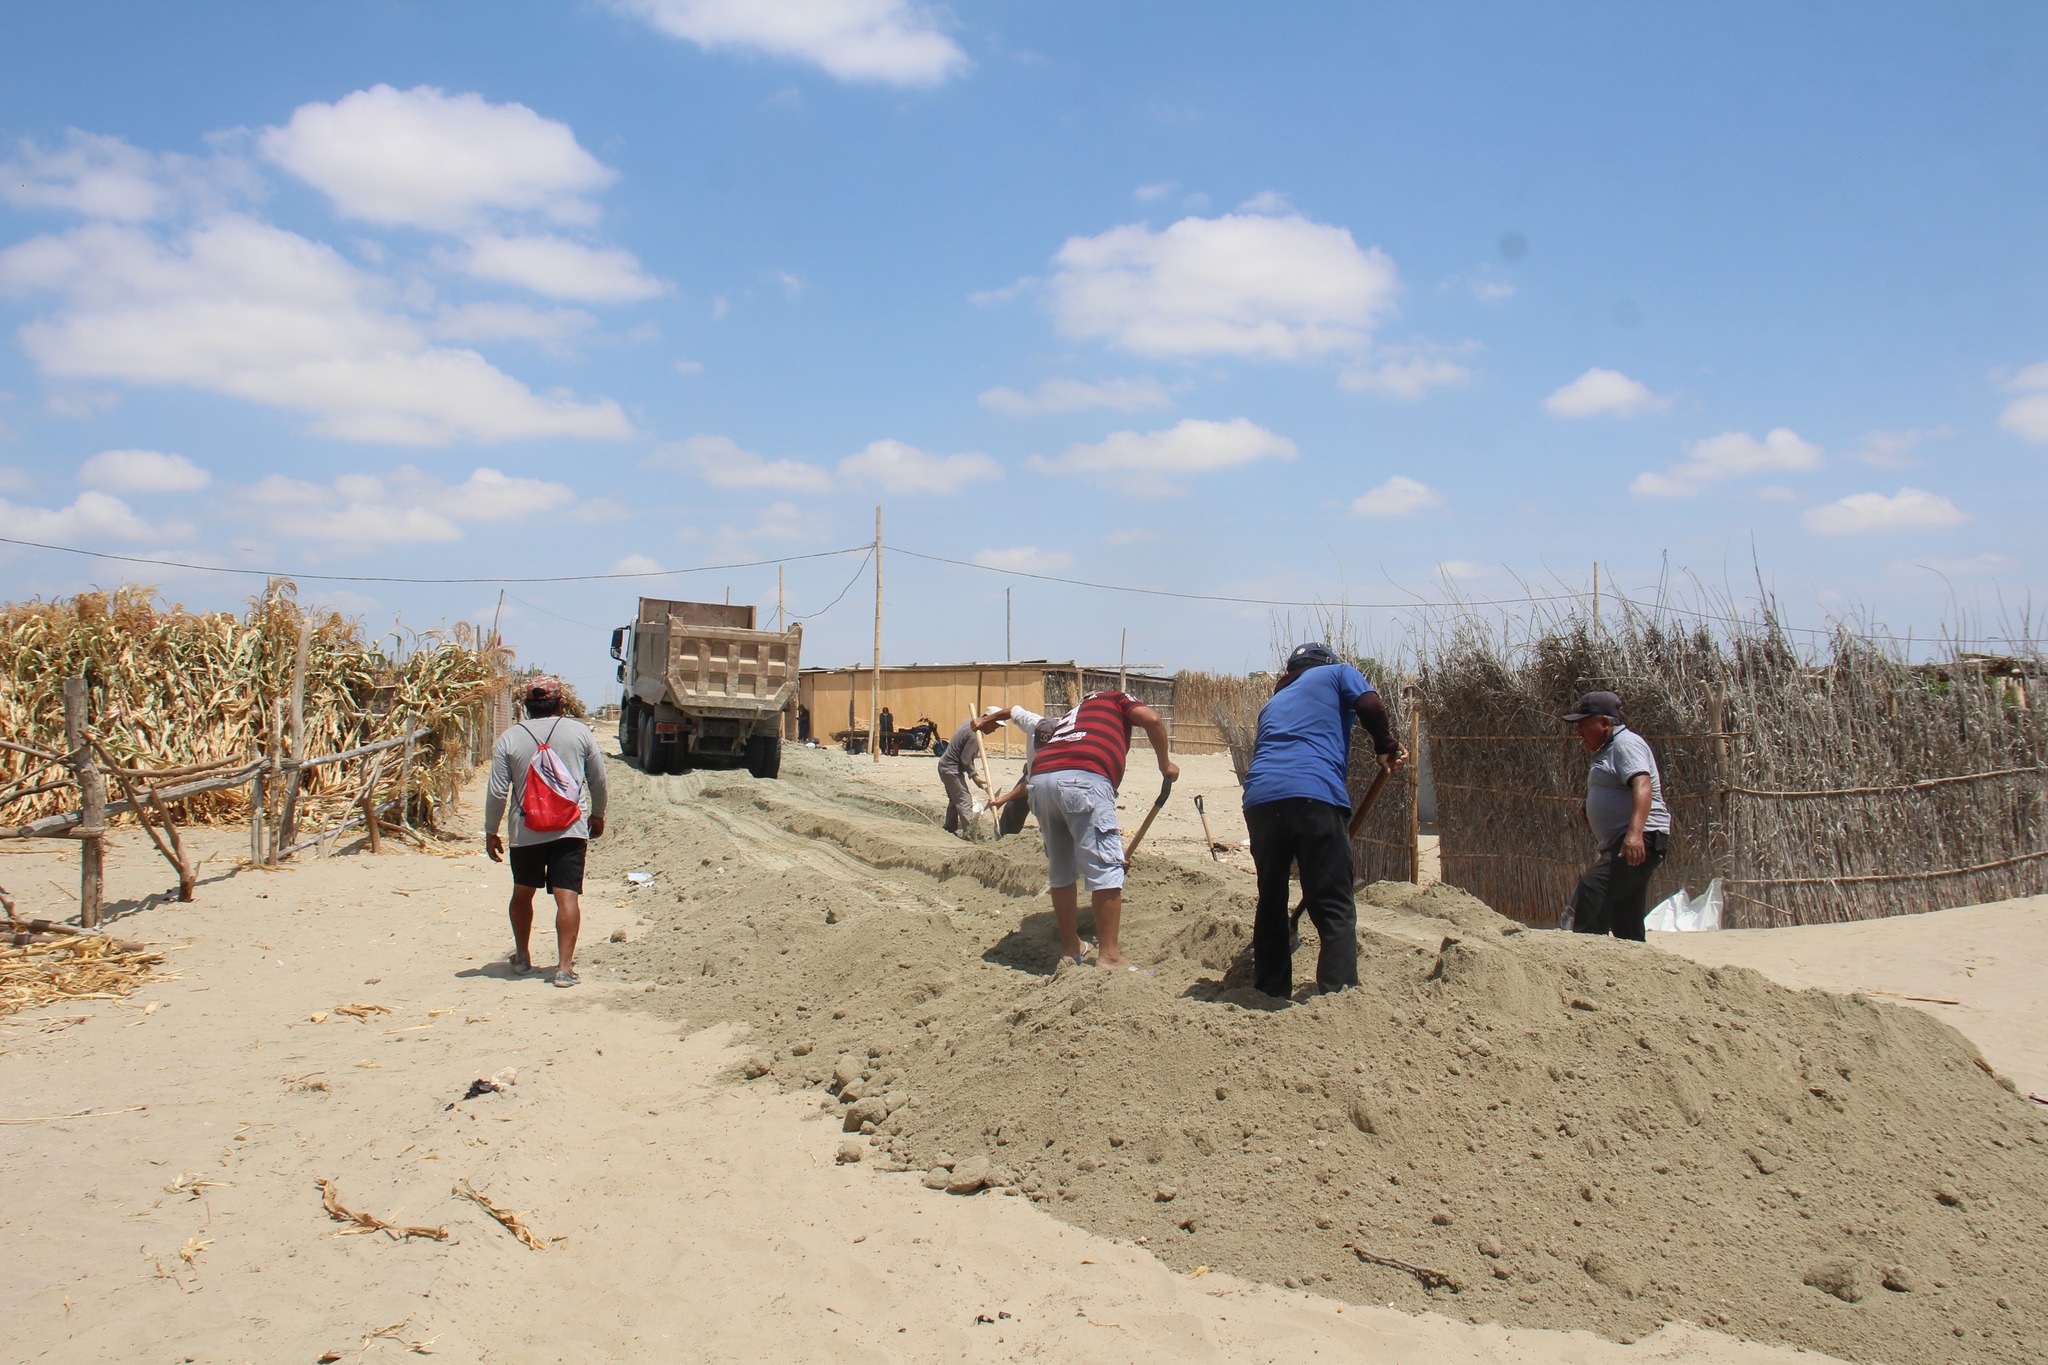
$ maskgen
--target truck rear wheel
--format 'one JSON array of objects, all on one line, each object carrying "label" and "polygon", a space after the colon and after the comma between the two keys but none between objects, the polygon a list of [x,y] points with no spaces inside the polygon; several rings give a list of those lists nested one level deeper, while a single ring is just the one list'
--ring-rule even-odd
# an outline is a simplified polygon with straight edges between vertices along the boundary
[{"label": "truck rear wheel", "polygon": [[656,765],[656,749],[654,735],[654,721],[651,715],[642,716],[639,724],[635,754],[639,766],[643,772],[652,775],[660,771]]},{"label": "truck rear wheel", "polygon": [[748,739],[746,752],[747,766],[752,776],[761,779],[778,778],[781,753],[781,742],[778,736],[755,736]]}]

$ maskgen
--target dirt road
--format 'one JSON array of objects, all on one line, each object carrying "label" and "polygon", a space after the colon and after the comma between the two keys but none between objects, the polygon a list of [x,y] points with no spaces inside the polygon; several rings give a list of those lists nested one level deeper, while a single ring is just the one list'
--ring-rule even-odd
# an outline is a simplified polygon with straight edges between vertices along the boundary
[{"label": "dirt road", "polygon": [[[403,1354],[412,1342],[453,1359],[1296,1359],[1316,1355],[1459,1361],[1788,1360],[1792,1353],[1680,1324],[1654,1334],[1659,1290],[1627,1267],[1569,1263],[1494,1237],[1482,1197],[1450,1189],[1428,1161],[1391,1167],[1410,1183],[1341,1195],[1413,1222],[1465,1289],[1428,1289],[1408,1272],[1326,1254],[1350,1227],[1285,1229],[1244,1206],[1232,1230],[1216,1182],[1263,1189],[1267,1171],[1334,1208],[1320,1172],[1372,1151],[1363,1134],[1289,1126],[1282,1097],[1366,1049],[1396,1046],[1319,1005],[1266,1016],[1228,1003],[1229,924],[1208,910],[1221,874],[1159,862],[1141,870],[1131,940],[1161,976],[1048,975],[1052,954],[1033,850],[958,844],[901,803],[792,752],[782,784],[696,775],[650,779],[616,765],[612,835],[595,846],[579,989],[561,992],[502,968],[504,873],[479,855],[361,854],[209,879],[196,906],[147,910],[125,932],[190,943],[167,976],[127,1000],[72,1003],[0,1024],[0,1119],[109,1115],[2,1127],[19,1179],[0,1212],[12,1272],[0,1296],[19,1358],[313,1359],[325,1351]],[[1274,1025],[1321,1042],[1330,1068],[1263,1077],[1247,1066],[1230,1083],[1273,1113],[1240,1138],[1208,1125],[1216,1156],[1146,1148],[1180,1100],[1134,1083],[1113,1099],[1129,1044],[1244,1057]],[[1876,1331],[1906,1315],[1966,1324],[1985,1359],[2039,1324],[2032,1283],[1982,1284],[1985,1308],[1927,1269],[1919,1299],[1873,1288]],[[1499,931],[1389,908],[1369,913],[1369,947],[1429,967],[1447,930],[1492,953]],[[847,1106],[831,1076],[845,1060],[886,1114],[854,1165],[836,1164]],[[320,1178],[348,1209],[448,1232],[447,1240],[348,1234],[321,1209]],[[997,1188],[966,1198],[926,1189],[921,1172],[989,1157]],[[16,892],[73,875],[45,846],[4,861]],[[1537,1312],[1641,1341],[1459,1321],[1498,1308],[1526,1323]],[[130,896],[163,880],[127,840],[114,864],[114,894]],[[1799,1283],[1798,1270],[1755,1296],[1766,1307],[1824,1297],[1838,1319],[1862,1311]],[[546,1250],[530,1250],[455,1189],[464,1184],[523,1219]],[[1488,1061],[1424,1030],[1402,1046],[1483,1075]],[[512,1067],[512,1088],[463,1100],[471,1081]],[[1470,1295],[1492,1264],[1510,1271],[1500,1297]],[[198,835],[224,875],[234,838]],[[2006,1185],[1968,1166],[1970,1202]],[[1507,1173],[1469,1160],[1511,1205]],[[1985,1237],[2006,1235],[1989,1213],[1963,1209]],[[627,870],[657,873],[648,890],[625,891]],[[1778,1339],[1812,1337],[1789,1310]]]}]

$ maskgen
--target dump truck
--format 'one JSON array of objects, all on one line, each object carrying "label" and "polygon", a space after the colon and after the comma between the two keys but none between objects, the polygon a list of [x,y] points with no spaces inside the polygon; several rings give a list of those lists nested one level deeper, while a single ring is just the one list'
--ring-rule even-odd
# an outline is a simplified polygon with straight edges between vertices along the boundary
[{"label": "dump truck", "polygon": [[648,773],[674,773],[698,767],[745,767],[758,779],[778,776],[785,713],[793,710],[798,680],[801,626],[781,631],[756,630],[755,607],[641,598],[635,623],[613,630],[611,648],[624,689],[618,732],[621,751]]}]

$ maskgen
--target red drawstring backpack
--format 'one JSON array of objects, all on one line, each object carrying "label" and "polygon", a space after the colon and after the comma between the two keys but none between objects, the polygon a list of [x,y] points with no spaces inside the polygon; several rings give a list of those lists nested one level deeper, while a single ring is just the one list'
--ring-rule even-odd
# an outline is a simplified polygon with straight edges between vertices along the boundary
[{"label": "red drawstring backpack", "polygon": [[[529,763],[521,799],[521,815],[525,828],[535,832],[553,832],[570,828],[581,816],[579,780],[545,741],[536,736],[537,752]],[[549,733],[551,739],[555,727],[551,726]]]}]

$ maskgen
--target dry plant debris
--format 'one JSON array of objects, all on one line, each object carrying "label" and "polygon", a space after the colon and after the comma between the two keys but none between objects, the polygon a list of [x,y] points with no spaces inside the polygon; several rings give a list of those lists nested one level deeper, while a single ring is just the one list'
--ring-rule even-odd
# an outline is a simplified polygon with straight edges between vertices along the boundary
[{"label": "dry plant debris", "polygon": [[375,1004],[350,1003],[336,1007],[333,1013],[350,1016],[365,1023],[371,1015],[395,1013],[391,1007]]},{"label": "dry plant debris", "polygon": [[31,943],[21,947],[0,945],[0,1016],[65,1000],[124,998],[154,975],[153,968],[163,961],[162,953],[121,944],[100,935],[76,935],[45,943]]},{"label": "dry plant debris", "polygon": [[523,1245],[535,1250],[545,1251],[549,1247],[527,1228],[520,1213],[500,1208],[472,1188],[468,1181],[464,1180],[454,1186],[452,1192],[473,1202],[514,1235]]},{"label": "dry plant debris", "polygon": [[354,1225],[341,1231],[340,1235],[382,1232],[394,1240],[406,1240],[417,1236],[444,1242],[449,1236],[445,1228],[397,1225],[370,1214],[350,1210],[341,1204],[335,1185],[330,1180],[322,1179],[316,1182],[322,1194],[322,1205],[333,1220]]}]

